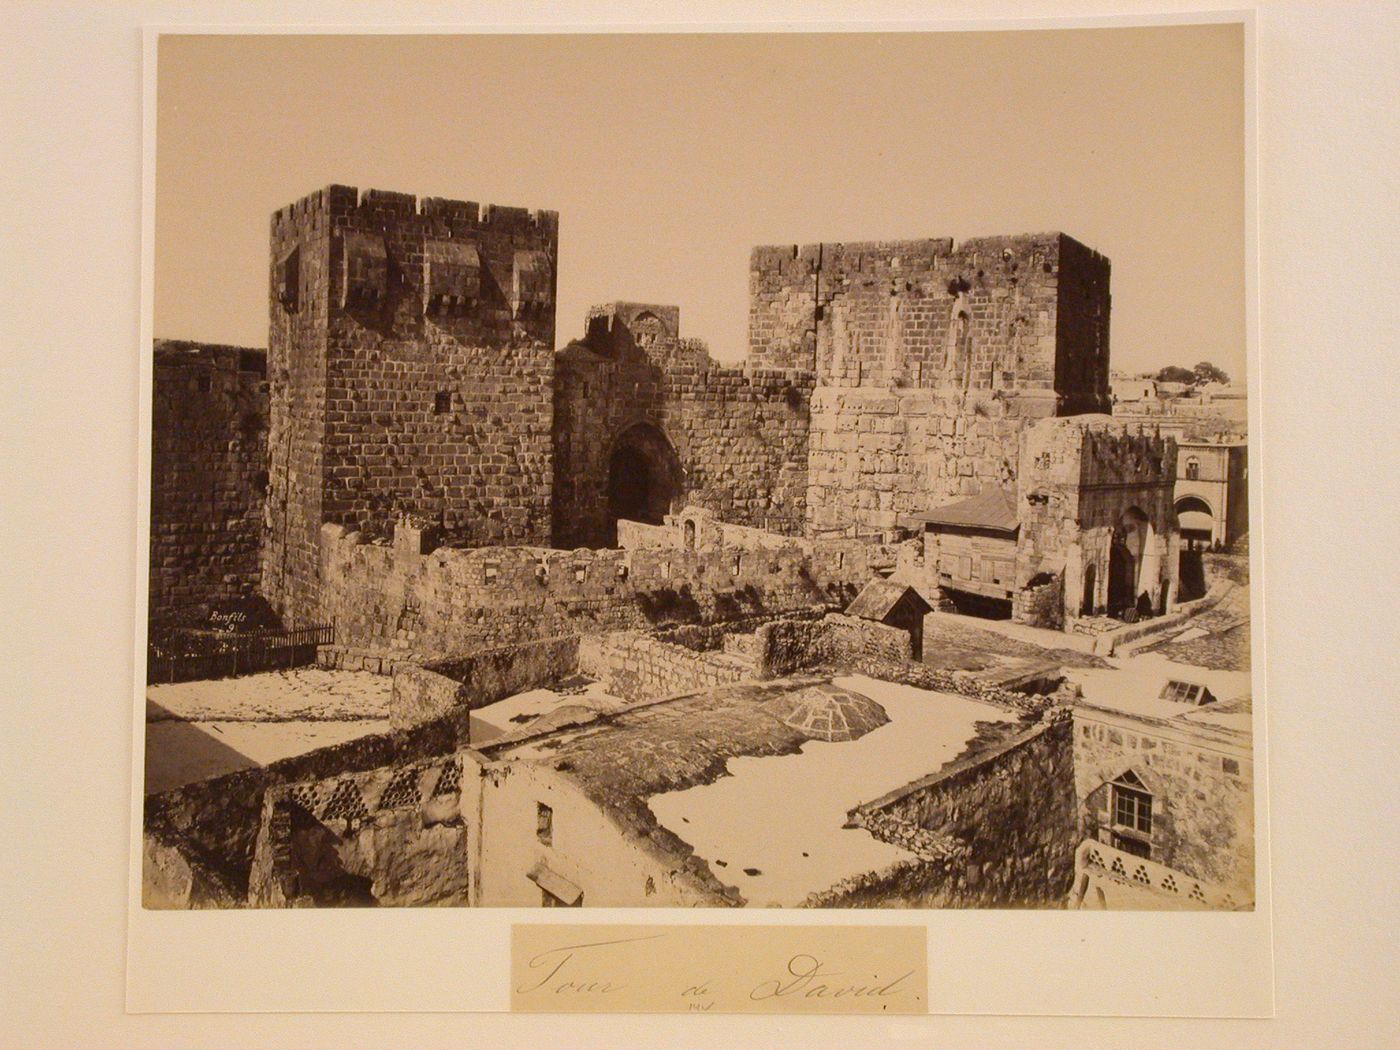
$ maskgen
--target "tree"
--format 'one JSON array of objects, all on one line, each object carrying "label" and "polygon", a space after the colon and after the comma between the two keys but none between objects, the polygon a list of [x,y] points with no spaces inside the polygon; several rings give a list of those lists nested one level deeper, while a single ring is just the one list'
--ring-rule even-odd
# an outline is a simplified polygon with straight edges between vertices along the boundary
[{"label": "tree", "polygon": [[1189,384],[1195,382],[1196,374],[1192,371],[1179,366],[1168,366],[1161,369],[1155,377],[1158,382],[1184,383]]},{"label": "tree", "polygon": [[1230,379],[1229,375],[1221,369],[1207,361],[1202,361],[1194,367],[1194,381],[1199,385],[1210,383],[1228,383]]}]

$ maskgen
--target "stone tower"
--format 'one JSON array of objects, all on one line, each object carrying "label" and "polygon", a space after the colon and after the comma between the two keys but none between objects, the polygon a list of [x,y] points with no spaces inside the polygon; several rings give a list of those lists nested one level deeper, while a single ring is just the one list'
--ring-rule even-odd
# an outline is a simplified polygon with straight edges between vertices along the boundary
[{"label": "stone tower", "polygon": [[382,537],[405,515],[431,523],[455,546],[549,543],[552,473],[552,397],[558,214],[330,185],[277,212],[271,222],[269,365],[269,483],[263,547],[263,590],[275,608],[292,622],[315,619],[318,613],[321,525],[330,521]]},{"label": "stone tower", "polygon": [[1062,233],[973,238],[955,247],[951,238],[754,248],[750,271],[750,366],[810,370],[817,376],[811,411],[807,525],[813,535],[835,532],[880,533],[897,527],[905,517],[995,486],[1014,492],[1020,431],[1033,419],[1109,411],[1109,260]]}]

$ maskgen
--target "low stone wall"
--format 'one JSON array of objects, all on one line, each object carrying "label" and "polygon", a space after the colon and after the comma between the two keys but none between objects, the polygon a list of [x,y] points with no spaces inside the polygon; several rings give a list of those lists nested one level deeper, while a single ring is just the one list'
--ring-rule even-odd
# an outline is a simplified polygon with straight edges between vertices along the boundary
[{"label": "low stone wall", "polygon": [[700,652],[644,635],[628,632],[620,632],[584,640],[579,646],[579,671],[604,683],[609,693],[626,700],[650,700],[707,689],[753,677],[754,668],[744,661],[722,652]]},{"label": "low stone wall", "polygon": [[442,719],[402,732],[369,735],[344,743],[187,785],[145,798],[144,816],[147,833],[179,849],[189,862],[209,869],[240,894],[246,891],[266,790],[277,785],[356,772],[453,752],[460,744],[457,728],[450,719]]},{"label": "low stone wall", "polygon": [[487,649],[476,653],[423,666],[403,664],[395,670],[389,719],[395,728],[405,728],[443,717],[454,711],[461,713],[489,705],[516,693],[550,684],[577,671],[579,662],[579,638],[572,635]]},{"label": "low stone wall", "polygon": [[778,547],[693,549],[670,548],[553,550],[524,547],[457,549],[438,547],[402,530],[393,544],[363,542],[363,536],[329,524],[321,529],[321,618],[336,625],[336,642],[350,650],[429,660],[482,647],[574,633],[647,629],[679,623],[713,623],[806,610],[817,604],[843,606],[880,568],[892,566],[899,556],[894,547],[851,540],[816,543],[787,539]]},{"label": "low stone wall", "polygon": [[907,631],[863,619],[832,613],[817,621],[784,618],[757,628],[755,645],[759,677],[765,679],[781,677],[795,671],[822,665],[840,666],[865,661],[896,663],[910,661],[912,653],[911,637]]},{"label": "low stone wall", "polygon": [[1013,621],[1052,630],[1061,630],[1064,626],[1064,601],[1063,578],[1057,574],[1038,584],[1032,583],[1016,592],[1013,598]]},{"label": "low stone wall", "polygon": [[1070,722],[1036,725],[1007,742],[959,761],[934,774],[851,811],[850,825],[867,828],[874,836],[918,854],[915,858],[849,879],[807,899],[810,907],[1042,907],[1064,902],[1072,885],[1077,835]]},{"label": "low stone wall", "polygon": [[266,792],[249,882],[248,903],[257,907],[385,905],[389,906],[467,905],[470,878],[466,832],[461,805],[462,766],[458,756],[273,787]]}]

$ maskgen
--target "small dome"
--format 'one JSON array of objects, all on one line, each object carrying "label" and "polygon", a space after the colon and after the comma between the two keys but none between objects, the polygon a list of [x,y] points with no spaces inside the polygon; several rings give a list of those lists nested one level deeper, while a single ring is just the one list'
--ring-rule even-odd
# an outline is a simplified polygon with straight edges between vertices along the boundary
[{"label": "small dome", "polygon": [[822,684],[804,688],[768,701],[761,709],[785,724],[811,738],[832,742],[855,740],[891,721],[883,707],[871,698],[828,684]]}]

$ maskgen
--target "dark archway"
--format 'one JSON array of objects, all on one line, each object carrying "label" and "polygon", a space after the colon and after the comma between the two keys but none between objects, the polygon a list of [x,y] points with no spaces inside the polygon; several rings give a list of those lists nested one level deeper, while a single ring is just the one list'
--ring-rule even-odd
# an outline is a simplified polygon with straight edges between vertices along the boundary
[{"label": "dark archway", "polygon": [[1136,621],[1139,580],[1149,525],[1147,517],[1138,507],[1130,507],[1121,517],[1113,530],[1110,549],[1107,604],[1109,615]]},{"label": "dark archway", "polygon": [[1175,506],[1181,539],[1178,566],[1178,601],[1190,601],[1204,596],[1208,589],[1202,553],[1210,547],[1213,534],[1214,514],[1207,502],[1196,496],[1187,496],[1178,501]]},{"label": "dark archway", "polygon": [[1090,616],[1095,613],[1096,599],[1097,568],[1095,564],[1091,563],[1085,568],[1083,583],[1083,592],[1081,606],[1081,615]]},{"label": "dark archway", "polygon": [[683,476],[678,456],[670,442],[659,428],[649,424],[635,424],[622,432],[614,444],[609,463],[608,488],[608,541],[610,546],[617,545],[617,523],[620,518],[659,526],[681,495]]},{"label": "dark archway", "polygon": [[1214,513],[1208,502],[1199,496],[1192,495],[1183,497],[1176,502],[1175,509],[1183,543],[1209,545],[1214,535]]}]

